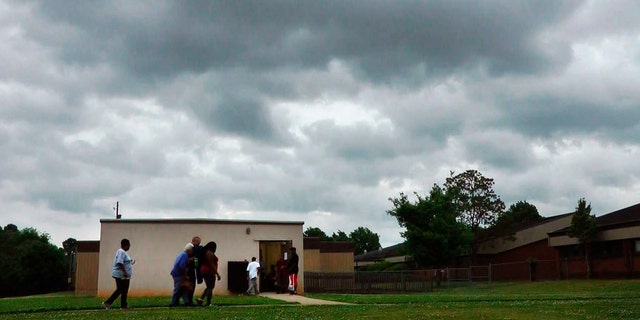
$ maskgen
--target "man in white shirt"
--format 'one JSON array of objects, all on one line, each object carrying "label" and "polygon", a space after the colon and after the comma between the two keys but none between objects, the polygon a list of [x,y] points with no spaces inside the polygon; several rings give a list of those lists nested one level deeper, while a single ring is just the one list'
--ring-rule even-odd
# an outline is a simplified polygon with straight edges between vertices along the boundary
[{"label": "man in white shirt", "polygon": [[121,299],[121,303],[120,305],[121,309],[128,309],[127,298],[131,275],[132,277],[132,265],[134,262],[127,253],[130,248],[130,241],[127,239],[121,239],[121,248],[117,250],[114,258],[112,270],[112,276],[115,280],[116,284],[116,289],[113,293],[102,305],[105,309],[109,309],[119,295]]},{"label": "man in white shirt", "polygon": [[255,257],[252,257],[252,261],[248,264],[247,269],[248,278],[250,282],[250,285],[247,291],[247,294],[251,295],[253,291],[256,296],[260,293],[258,289],[257,283],[257,279],[259,274],[260,268],[260,264],[257,262]]}]

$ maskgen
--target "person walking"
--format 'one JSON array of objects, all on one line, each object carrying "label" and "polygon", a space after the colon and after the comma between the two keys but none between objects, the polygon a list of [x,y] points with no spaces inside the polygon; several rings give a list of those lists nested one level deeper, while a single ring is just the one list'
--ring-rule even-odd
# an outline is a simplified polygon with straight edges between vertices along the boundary
[{"label": "person walking", "polygon": [[289,285],[288,289],[290,294],[297,294],[298,281],[298,277],[299,267],[298,268],[299,258],[295,247],[290,247],[290,257],[287,263],[287,269],[289,276]]},{"label": "person walking", "polygon": [[217,248],[217,244],[212,241],[207,243],[204,247],[204,259],[200,265],[200,271],[206,286],[201,296],[197,301],[198,305],[202,305],[205,298],[206,298],[206,302],[205,306],[211,306],[211,302],[216,279],[216,277],[218,281],[222,278],[218,272],[218,258],[215,254]]},{"label": "person walking", "polygon": [[179,306],[179,299],[182,298],[186,306],[193,306],[192,300],[190,300],[188,291],[190,290],[191,282],[188,273],[188,267],[189,259],[192,254],[193,247],[194,247],[192,243],[187,243],[183,252],[178,255],[175,261],[172,269],[170,273],[173,278],[174,286],[170,307],[175,307]]},{"label": "person walking", "polygon": [[188,293],[189,300],[192,304],[195,291],[196,285],[202,283],[203,280],[200,269],[200,265],[204,259],[204,250],[202,245],[201,247],[201,238],[198,236],[194,236],[190,242],[193,246],[192,253],[189,257],[188,269],[189,280],[191,289]]},{"label": "person walking", "polygon": [[248,278],[250,282],[249,289],[248,287],[247,294],[250,295],[252,294],[257,295],[260,293],[258,288],[257,281],[259,274],[260,264],[256,261],[256,257],[252,257],[252,261],[248,264],[247,269]]},{"label": "person walking", "polygon": [[116,252],[113,263],[112,270],[112,276],[115,280],[116,285],[116,289],[108,299],[101,304],[106,309],[110,309],[115,300],[120,296],[120,309],[128,309],[127,297],[130,284],[130,280],[132,275],[132,266],[134,262],[130,257],[127,252],[130,248],[130,241],[126,238],[121,240],[121,247]]}]

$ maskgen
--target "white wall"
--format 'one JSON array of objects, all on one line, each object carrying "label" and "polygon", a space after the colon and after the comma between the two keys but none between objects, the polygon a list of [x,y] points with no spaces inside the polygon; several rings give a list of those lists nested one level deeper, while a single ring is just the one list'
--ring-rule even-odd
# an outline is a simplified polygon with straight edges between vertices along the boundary
[{"label": "white wall", "polygon": [[[114,220],[101,220],[100,253],[98,283],[98,296],[109,296],[115,288],[115,282],[111,276],[111,271],[114,254],[120,246],[120,240],[125,237],[131,241],[131,247],[128,253],[136,262],[133,268],[133,274],[129,292],[129,296],[169,296],[173,289],[173,282],[169,273],[177,256],[196,234],[202,238],[202,246],[211,240],[217,243],[217,255],[219,259],[219,269],[222,279],[216,282],[214,294],[219,295],[229,294],[227,287],[227,261],[251,260],[252,256],[259,257],[259,241],[292,241],[292,245],[299,248],[298,253],[300,258],[299,267],[304,266],[303,242],[303,222],[238,221],[234,220]],[[299,291],[303,292],[304,275],[301,269]],[[204,283],[196,287],[196,294],[200,294],[204,287]],[[246,234],[249,227],[251,232]]]}]

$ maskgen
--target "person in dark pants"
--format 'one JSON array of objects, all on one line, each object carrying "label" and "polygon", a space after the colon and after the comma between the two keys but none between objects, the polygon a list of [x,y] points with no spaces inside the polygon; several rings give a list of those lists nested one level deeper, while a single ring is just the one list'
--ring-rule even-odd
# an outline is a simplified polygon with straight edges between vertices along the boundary
[{"label": "person in dark pants", "polygon": [[204,249],[201,245],[201,238],[198,236],[194,236],[190,242],[193,246],[192,253],[189,257],[188,269],[189,280],[191,284],[190,287],[191,289],[188,293],[189,300],[192,304],[195,291],[196,285],[202,283],[203,279],[200,270],[200,265],[204,259],[203,255],[204,253]]},{"label": "person in dark pants", "polygon": [[175,261],[172,269],[170,273],[174,282],[174,288],[170,305],[170,307],[175,307],[179,306],[179,299],[182,298],[186,306],[193,306],[192,300],[189,299],[190,282],[188,271],[189,256],[192,255],[193,245],[192,243],[188,243],[185,247],[184,251],[179,254]]},{"label": "person in dark pants", "polygon": [[121,239],[121,247],[116,252],[113,263],[112,276],[115,280],[116,284],[116,289],[108,299],[101,304],[106,309],[110,309],[114,301],[120,296],[121,300],[120,305],[121,309],[128,309],[127,298],[132,272],[132,265],[134,262],[127,253],[130,248],[130,241],[127,239]]},{"label": "person in dark pants", "polygon": [[204,247],[205,254],[204,255],[204,260],[200,263],[202,276],[206,285],[206,287],[203,292],[201,296],[197,301],[198,305],[202,305],[205,298],[206,300],[205,306],[211,306],[211,302],[216,279],[219,280],[222,278],[218,272],[218,258],[215,254],[217,247],[215,242],[212,241],[207,243]]},{"label": "person in dark pants", "polygon": [[295,247],[291,247],[290,250],[291,255],[287,263],[287,269],[289,276],[289,284],[288,288],[290,294],[297,294],[298,281],[298,277],[299,267],[298,268],[299,258]]}]

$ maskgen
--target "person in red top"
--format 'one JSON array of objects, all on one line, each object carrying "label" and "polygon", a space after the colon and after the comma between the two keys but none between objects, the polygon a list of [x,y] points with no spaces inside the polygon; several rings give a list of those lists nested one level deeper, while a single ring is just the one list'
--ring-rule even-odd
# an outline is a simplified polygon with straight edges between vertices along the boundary
[{"label": "person in red top", "polygon": [[200,271],[204,280],[206,287],[203,292],[201,296],[197,301],[198,305],[202,305],[205,298],[206,298],[206,302],[205,306],[210,306],[213,292],[215,285],[216,277],[218,281],[222,278],[218,272],[218,258],[215,254],[217,247],[215,242],[211,241],[206,244],[203,249],[204,251],[204,261],[200,265]]},{"label": "person in red top", "polygon": [[277,293],[286,293],[287,291],[288,282],[287,261],[283,259],[285,258],[281,258],[277,261],[276,266],[276,287]]}]

